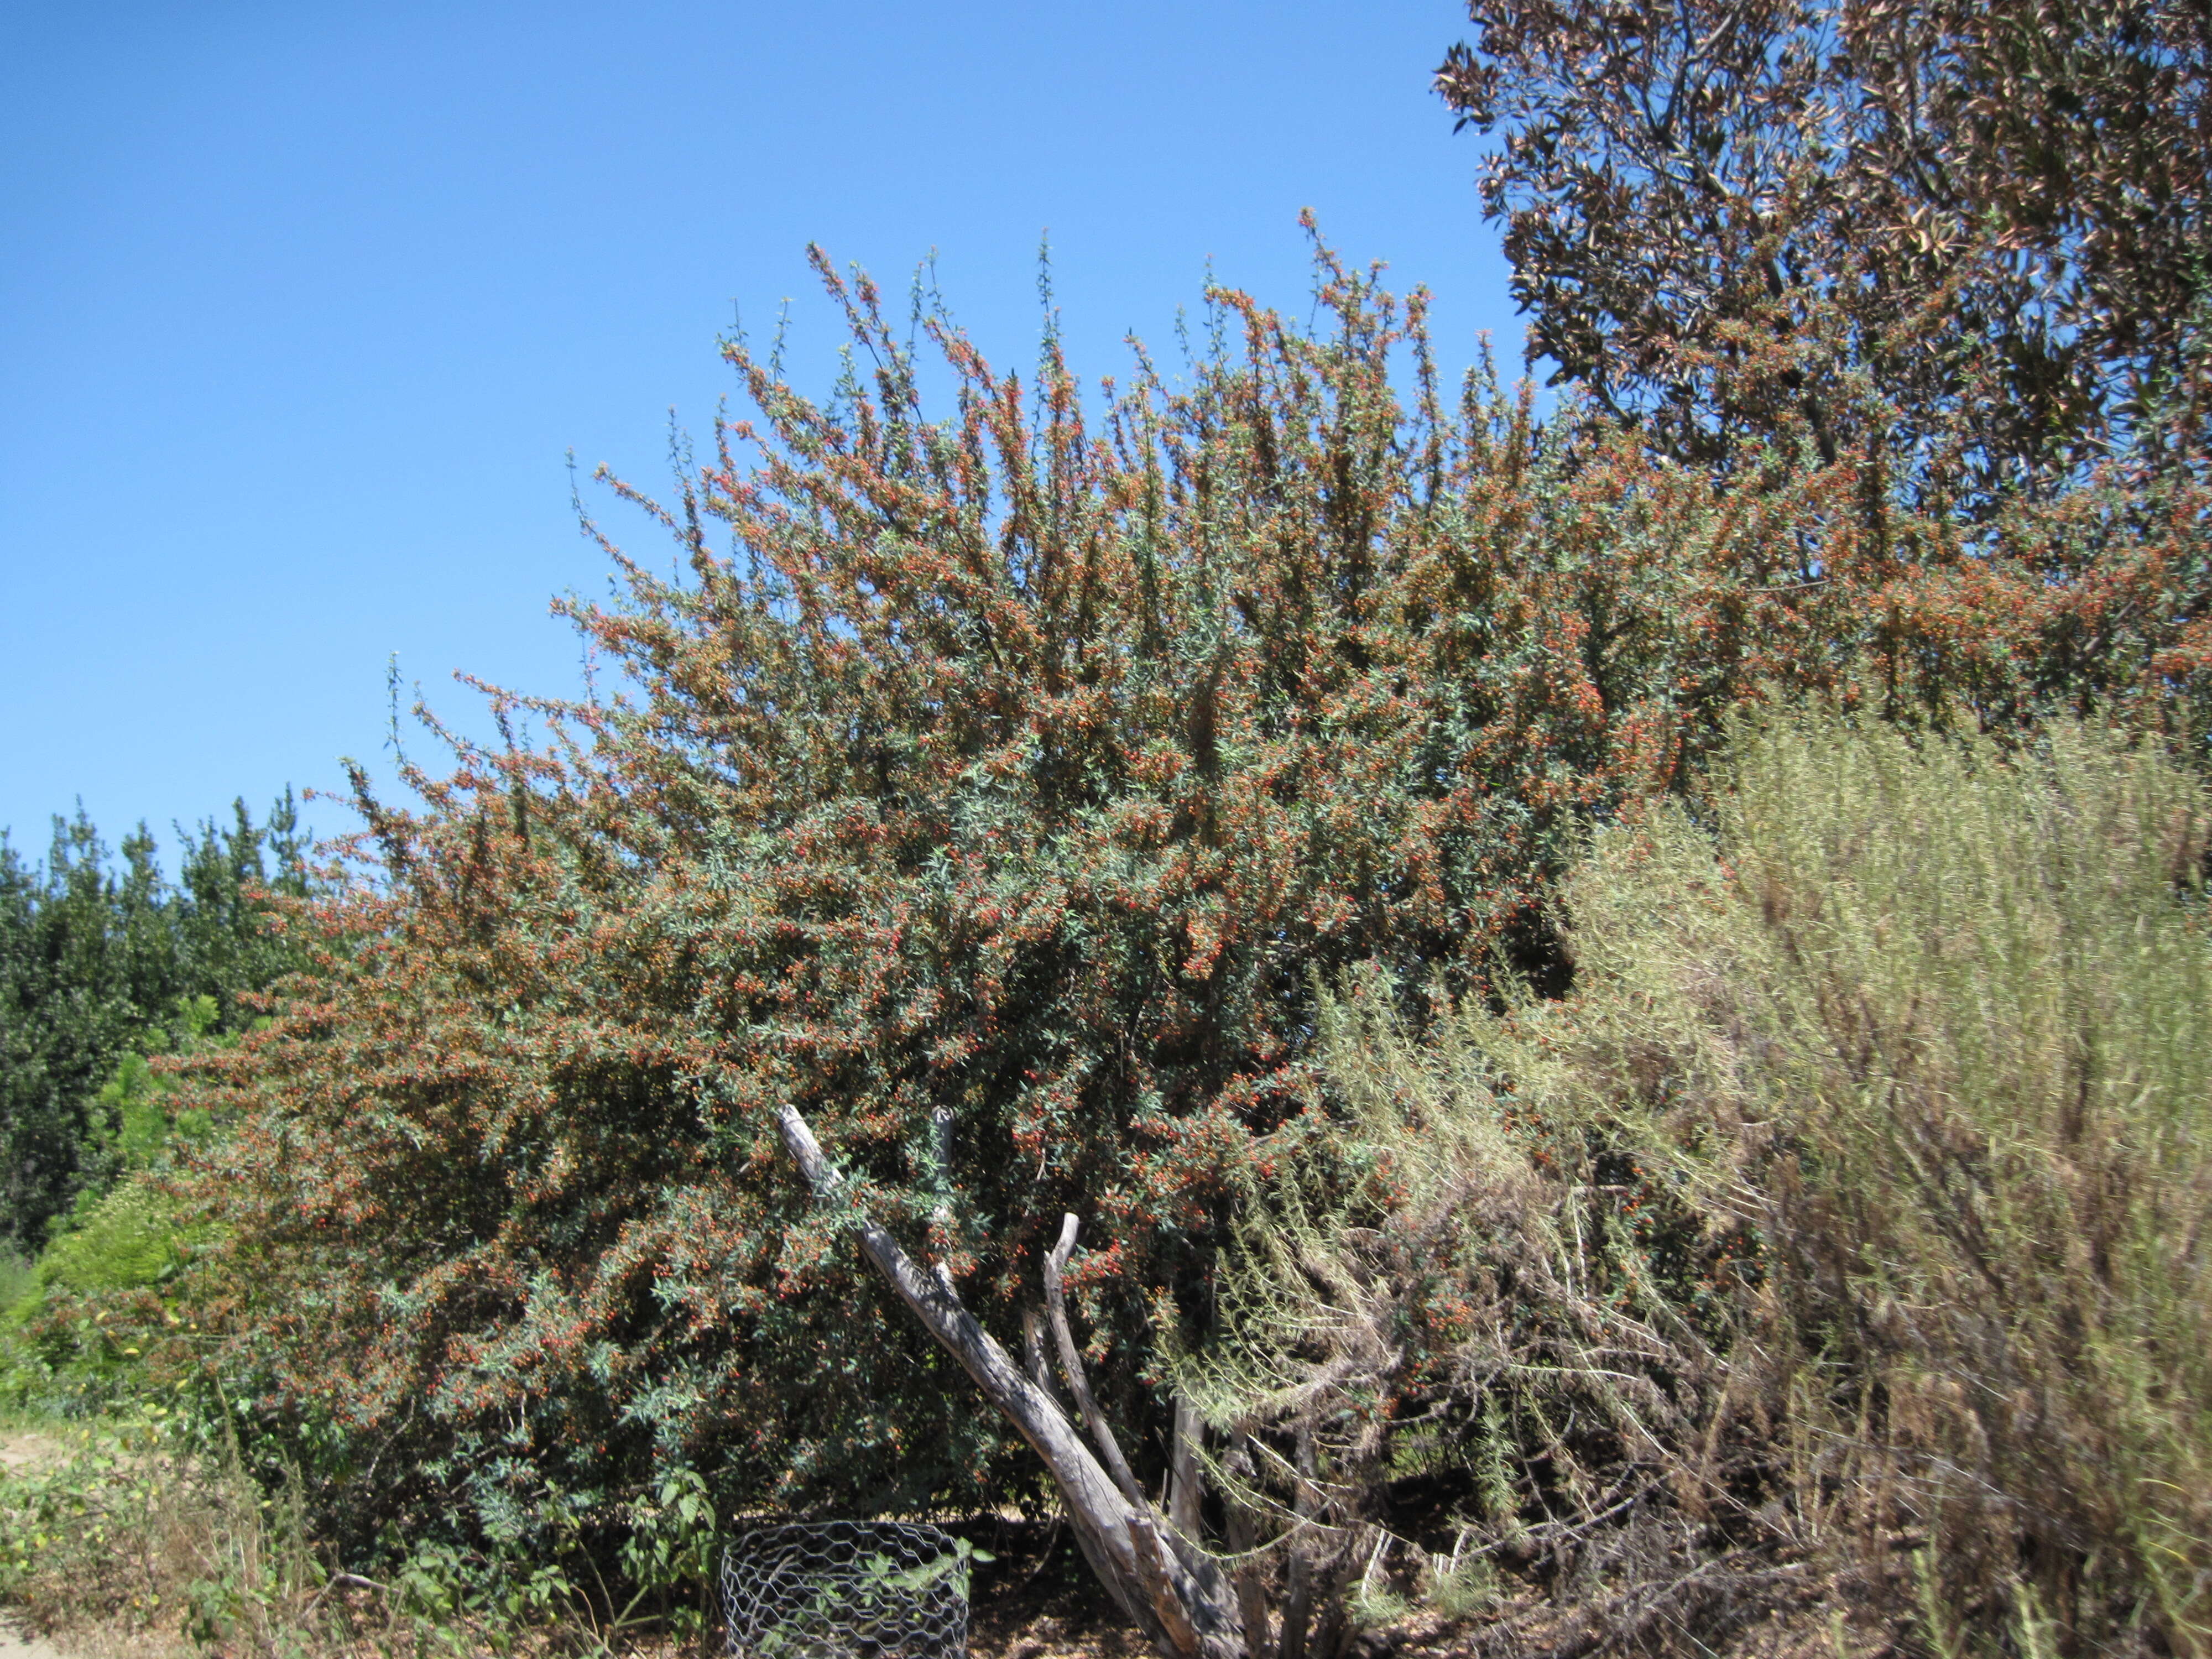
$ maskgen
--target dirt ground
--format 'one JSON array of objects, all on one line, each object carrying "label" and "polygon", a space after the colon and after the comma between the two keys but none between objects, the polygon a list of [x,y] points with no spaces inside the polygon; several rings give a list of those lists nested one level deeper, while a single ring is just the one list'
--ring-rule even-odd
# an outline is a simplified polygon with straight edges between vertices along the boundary
[{"label": "dirt ground", "polygon": [[965,1528],[980,1546],[994,1553],[999,1559],[975,1565],[971,1572],[969,1651],[972,1659],[1150,1659],[1150,1650],[1137,1631],[1126,1626],[1092,1577],[1072,1535],[1063,1529],[1007,1527],[994,1536],[989,1528]]},{"label": "dirt ground", "polygon": [[0,1659],[61,1659],[56,1650],[40,1638],[23,1637],[5,1625],[0,1625]]},{"label": "dirt ground", "polygon": [[0,1469],[9,1471],[30,1469],[49,1462],[59,1455],[60,1447],[51,1437],[36,1431],[17,1431],[0,1433]]}]

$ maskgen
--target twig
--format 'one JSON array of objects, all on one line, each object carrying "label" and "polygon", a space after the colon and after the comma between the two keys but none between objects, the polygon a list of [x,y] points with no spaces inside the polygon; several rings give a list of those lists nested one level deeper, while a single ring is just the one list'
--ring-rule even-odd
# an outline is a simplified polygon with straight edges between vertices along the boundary
[{"label": "twig", "polygon": [[350,1572],[337,1572],[329,1579],[309,1601],[299,1617],[303,1621],[311,1617],[331,1590],[341,1587],[363,1589],[380,1595],[390,1595],[392,1592],[389,1586]]}]

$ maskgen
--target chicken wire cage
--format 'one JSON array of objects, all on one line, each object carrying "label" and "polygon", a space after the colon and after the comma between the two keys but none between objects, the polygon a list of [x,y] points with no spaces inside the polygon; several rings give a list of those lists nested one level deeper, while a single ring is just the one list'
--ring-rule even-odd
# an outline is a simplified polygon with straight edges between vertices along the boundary
[{"label": "chicken wire cage", "polygon": [[896,1522],[835,1521],[759,1527],[739,1534],[724,1552],[720,1578],[730,1651],[738,1659],[965,1659],[968,1646],[969,1553],[964,1543],[933,1525]]}]

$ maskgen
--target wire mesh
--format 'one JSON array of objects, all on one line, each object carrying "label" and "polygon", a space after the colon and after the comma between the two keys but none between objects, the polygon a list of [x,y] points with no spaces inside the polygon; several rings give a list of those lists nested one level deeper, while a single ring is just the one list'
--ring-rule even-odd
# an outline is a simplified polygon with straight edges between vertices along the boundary
[{"label": "wire mesh", "polygon": [[836,1521],[757,1528],[739,1535],[724,1552],[720,1578],[731,1654],[740,1659],[965,1659],[968,1640],[969,1552],[962,1542],[933,1526],[896,1522]]}]

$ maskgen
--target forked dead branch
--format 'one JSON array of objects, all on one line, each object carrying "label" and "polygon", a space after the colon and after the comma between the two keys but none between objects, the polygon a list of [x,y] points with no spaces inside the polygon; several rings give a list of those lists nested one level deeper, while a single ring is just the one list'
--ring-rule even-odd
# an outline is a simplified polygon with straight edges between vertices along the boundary
[{"label": "forked dead branch", "polygon": [[[1054,1322],[1070,1382],[1113,1475],[1085,1444],[1055,1400],[1033,1381],[966,1309],[944,1263],[924,1273],[883,1225],[855,1212],[847,1224],[869,1260],[933,1337],[949,1351],[1044,1463],[1068,1511],[1085,1559],[1121,1607],[1170,1659],[1246,1659],[1242,1611],[1220,1568],[1141,1497],[1091,1394],[1058,1292],[1059,1269],[1073,1242],[1075,1218],[1068,1216],[1050,1279]],[[779,1112],[783,1139],[819,1203],[844,1207],[843,1182],[801,1115],[787,1103]]]}]

